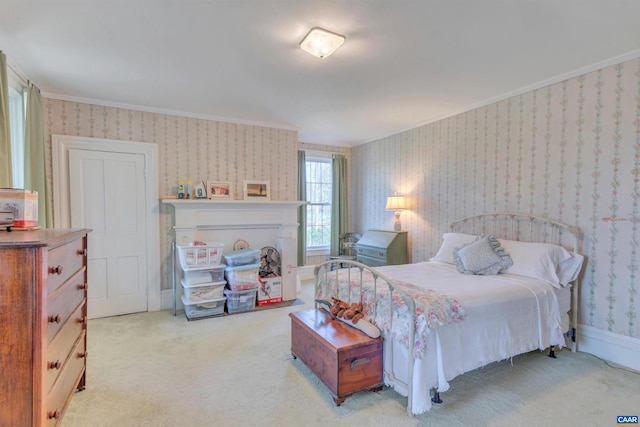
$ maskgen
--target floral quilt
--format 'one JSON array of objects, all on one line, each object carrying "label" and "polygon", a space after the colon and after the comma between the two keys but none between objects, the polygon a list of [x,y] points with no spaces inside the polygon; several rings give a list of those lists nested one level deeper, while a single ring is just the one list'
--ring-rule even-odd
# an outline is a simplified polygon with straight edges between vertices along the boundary
[{"label": "floral quilt", "polygon": [[[389,287],[382,279],[375,280],[371,272],[367,270],[362,271],[362,284],[360,284],[360,270],[339,269],[319,276],[316,299],[327,299],[332,295],[347,301],[363,303],[365,317],[377,325],[385,337],[397,340],[408,348],[409,340],[409,312],[404,301],[398,292],[393,292],[389,299]],[[440,294],[433,290],[418,287],[410,283],[394,280],[393,284],[412,298],[415,303],[416,309],[415,317],[414,354],[415,358],[421,358],[426,354],[427,344],[427,336],[430,329],[453,322],[460,322],[467,316],[463,307],[452,297]],[[393,308],[393,319],[389,314]]]}]

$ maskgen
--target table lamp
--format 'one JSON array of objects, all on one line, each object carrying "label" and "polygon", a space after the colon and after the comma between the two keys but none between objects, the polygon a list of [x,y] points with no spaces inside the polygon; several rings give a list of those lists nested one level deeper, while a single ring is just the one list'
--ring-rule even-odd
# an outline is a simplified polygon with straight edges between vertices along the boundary
[{"label": "table lamp", "polygon": [[387,199],[385,210],[390,211],[395,211],[394,216],[395,214],[395,218],[394,229],[396,231],[400,231],[401,229],[400,215],[400,211],[407,209],[406,201],[404,196],[397,195],[395,192],[394,196],[388,196]]}]

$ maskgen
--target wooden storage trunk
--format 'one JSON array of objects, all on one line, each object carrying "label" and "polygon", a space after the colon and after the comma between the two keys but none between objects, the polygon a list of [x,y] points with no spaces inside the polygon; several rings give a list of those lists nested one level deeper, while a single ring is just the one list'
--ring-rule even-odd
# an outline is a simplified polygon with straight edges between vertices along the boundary
[{"label": "wooden storage trunk", "polygon": [[382,361],[382,337],[373,339],[357,329],[339,320],[333,318],[329,313],[322,309],[309,309],[288,314],[292,318],[291,352],[295,358],[300,358],[329,389],[336,404],[340,405],[346,398],[357,392],[364,391],[381,391],[383,384]]}]

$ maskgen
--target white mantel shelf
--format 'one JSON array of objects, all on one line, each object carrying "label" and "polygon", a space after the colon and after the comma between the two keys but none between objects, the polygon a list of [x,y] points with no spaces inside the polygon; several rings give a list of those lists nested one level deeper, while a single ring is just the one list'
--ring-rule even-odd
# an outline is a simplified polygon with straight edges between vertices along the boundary
[{"label": "white mantel shelf", "polygon": [[260,248],[266,246],[275,246],[281,252],[281,261],[284,301],[295,299],[297,294],[296,283],[298,216],[298,207],[306,203],[301,201],[264,201],[228,200],[188,199],[164,198],[160,202],[174,206],[175,211],[174,226],[176,245],[185,245],[195,240],[224,243],[224,252],[233,250],[234,243],[240,239],[248,242],[251,247]]},{"label": "white mantel shelf", "polygon": [[163,198],[162,202],[174,205],[175,206],[217,206],[232,206],[236,205],[245,206],[251,205],[255,207],[276,208],[289,205],[296,207],[307,203],[302,201],[263,201],[257,202],[249,200],[228,200],[222,199],[218,200],[202,199],[187,199],[167,198]]},{"label": "white mantel shelf", "polygon": [[175,209],[175,220],[174,229],[187,228],[205,229],[228,228],[245,228],[252,226],[257,228],[273,226],[284,227],[297,226],[297,208],[307,202],[295,201],[262,201],[258,202],[241,200],[226,200],[222,201],[202,199],[168,199],[162,199],[162,203],[173,205]]}]

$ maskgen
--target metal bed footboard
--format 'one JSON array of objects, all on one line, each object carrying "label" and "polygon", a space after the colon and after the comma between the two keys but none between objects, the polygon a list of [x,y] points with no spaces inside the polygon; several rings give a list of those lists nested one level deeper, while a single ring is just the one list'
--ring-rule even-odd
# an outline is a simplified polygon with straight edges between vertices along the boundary
[{"label": "metal bed footboard", "polygon": [[[393,280],[373,268],[355,261],[337,259],[324,262],[314,268],[315,283],[314,298],[319,294],[321,279],[326,283],[330,275],[334,275],[337,283],[339,274],[346,275],[349,300],[346,302],[362,302],[350,300],[355,286],[358,295],[362,298],[364,270],[370,272],[373,278],[373,289],[374,295],[378,295],[379,286],[388,288],[389,308],[389,325],[393,326],[393,297],[394,293],[400,296],[406,305],[409,315],[409,321],[413,327],[408,327],[409,333],[408,353],[411,360],[413,360],[415,337],[415,303],[411,297],[397,287]],[[384,373],[393,381],[406,386],[408,399],[407,412],[412,416],[413,380],[414,363],[410,363],[408,369],[408,382],[402,381],[393,373],[393,353],[394,340],[388,339],[389,344],[392,351],[386,352],[384,356],[389,362],[384,361],[383,366]],[[377,316],[377,304],[373,304],[374,313],[369,314],[369,319],[373,324]],[[328,295],[323,291],[322,295],[326,298],[337,295],[338,286],[335,295]],[[387,371],[386,366],[390,366],[390,371]],[[318,309],[318,302],[314,304]]]}]

